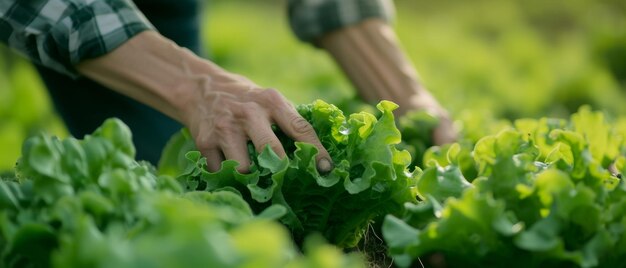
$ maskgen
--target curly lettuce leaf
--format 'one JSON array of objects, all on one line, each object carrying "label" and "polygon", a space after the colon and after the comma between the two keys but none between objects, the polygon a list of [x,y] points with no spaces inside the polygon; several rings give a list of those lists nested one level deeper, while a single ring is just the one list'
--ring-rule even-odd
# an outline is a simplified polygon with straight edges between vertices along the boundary
[{"label": "curly lettuce leaf", "polygon": [[401,217],[388,216],[383,226],[383,235],[400,267],[409,267],[419,258],[427,262],[434,256],[450,266],[491,267],[506,263],[516,267],[560,266],[597,267],[618,267],[626,263],[626,224],[626,185],[614,170],[624,172],[624,157],[615,152],[624,153],[624,140],[599,112],[591,112],[589,108],[584,107],[568,121],[549,119],[526,119],[515,122],[516,129],[503,130],[499,134],[482,138],[474,146],[471,162],[476,166],[477,176],[468,187],[457,170],[469,159],[456,157],[454,150],[448,148],[448,158],[442,153],[428,155],[431,163],[418,178],[417,190],[424,201],[417,205],[407,205],[406,214]]},{"label": "curly lettuce leaf", "polygon": [[254,163],[249,174],[241,174],[236,171],[237,163],[231,160],[224,161],[218,172],[207,172],[206,161],[198,152],[187,152],[188,164],[183,175],[177,178],[187,189],[213,191],[226,187],[232,187],[240,191],[255,210],[263,209],[272,204],[278,204],[287,208],[287,214],[280,220],[289,227],[297,241],[302,241],[307,234],[318,232],[331,242],[341,247],[353,247],[358,243],[368,225],[374,218],[391,213],[398,214],[403,210],[404,202],[416,202],[412,188],[415,184],[413,173],[407,171],[412,159],[408,152],[399,150],[395,147],[400,141],[400,133],[396,127],[392,111],[398,106],[385,100],[376,106],[381,113],[378,118],[369,113],[361,112],[346,116],[335,106],[319,100],[311,104],[302,105],[297,108],[301,115],[311,123],[324,146],[330,154],[335,166],[329,174],[321,174],[317,171],[315,160],[318,150],[312,145],[288,140],[282,133],[278,133],[288,154],[288,158],[280,159],[268,146],[260,153],[251,152]]},{"label": "curly lettuce leaf", "polygon": [[[287,209],[279,204],[269,206],[256,214],[235,188],[225,186],[215,191],[184,191],[180,184],[169,176],[158,175],[150,164],[134,161],[134,149],[128,129],[120,120],[112,119],[106,121],[97,131],[81,140],[71,138],[60,140],[41,134],[25,142],[17,170],[18,178],[2,178],[0,185],[0,267],[253,267],[277,267],[311,265],[318,263],[342,263],[364,268],[363,259],[341,254],[339,250],[326,244],[321,244],[311,249],[311,257],[300,255],[285,227],[274,221],[287,213]],[[268,168],[277,171],[271,163],[274,156],[260,161]],[[336,253],[323,257],[316,253],[321,250]],[[199,160],[199,154],[188,153],[188,157]]]}]

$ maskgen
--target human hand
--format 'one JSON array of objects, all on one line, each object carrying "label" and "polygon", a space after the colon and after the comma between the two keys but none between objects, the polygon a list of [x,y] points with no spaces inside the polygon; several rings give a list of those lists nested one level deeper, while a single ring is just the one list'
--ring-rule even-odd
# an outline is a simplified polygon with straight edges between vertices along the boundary
[{"label": "human hand", "polygon": [[406,99],[406,103],[399,104],[403,108],[399,112],[400,116],[414,110],[418,111],[421,110],[425,111],[439,120],[438,125],[432,130],[432,140],[435,146],[454,142],[458,139],[458,132],[446,109],[442,107],[432,95],[427,91],[425,89],[419,88],[416,93],[411,97]]},{"label": "human hand", "polygon": [[400,106],[394,113],[398,118],[410,111],[417,110],[423,110],[439,119],[439,124],[433,131],[432,140],[437,145],[454,142],[457,136],[457,132],[447,112],[427,90],[420,83],[415,69],[406,55],[402,50],[393,29],[384,21],[377,19],[369,19],[357,24],[345,27],[323,36],[319,39],[319,45],[328,51],[342,68],[355,86],[360,96],[365,100],[371,103],[375,103],[381,100],[391,100]]},{"label": "human hand", "polygon": [[440,145],[457,141],[458,137],[458,131],[454,125],[452,120],[447,116],[443,117],[439,117],[439,124],[435,128],[432,133],[433,141],[435,145]]},{"label": "human hand", "polygon": [[328,153],[321,144],[313,128],[278,91],[271,89],[264,89],[242,76],[228,72],[211,62],[197,56],[188,50],[180,47],[156,32],[146,31],[135,36],[113,51],[99,58],[84,61],[76,66],[79,72],[121,93],[144,103],[177,120],[189,128],[199,149],[207,159],[208,168],[212,171],[218,170],[222,161],[226,159],[232,159],[241,163],[237,170],[248,173],[250,166],[250,160],[246,144],[250,139],[259,153],[267,144],[281,157],[285,157],[285,152],[270,125],[275,124],[286,134],[294,140],[313,144],[320,151],[316,158],[318,170],[324,174],[332,169],[332,161]]},{"label": "human hand", "polygon": [[[321,144],[313,128],[279,92],[273,89],[263,89],[243,76],[237,75],[221,70],[211,70],[212,75],[201,74],[193,77],[184,92],[190,92],[189,103],[185,108],[182,121],[189,129],[199,149],[206,158],[209,169],[218,170],[222,161],[226,159],[234,159],[240,163],[239,172],[248,172],[250,164],[247,146],[248,139],[254,144],[257,152],[261,152],[265,146],[269,145],[278,156],[285,157],[286,153],[279,140],[272,130],[271,125],[275,124],[292,139],[313,144],[318,148],[317,166],[319,171],[324,173],[329,172],[332,167],[330,156]],[[214,69],[221,69],[207,61],[208,66]]]}]

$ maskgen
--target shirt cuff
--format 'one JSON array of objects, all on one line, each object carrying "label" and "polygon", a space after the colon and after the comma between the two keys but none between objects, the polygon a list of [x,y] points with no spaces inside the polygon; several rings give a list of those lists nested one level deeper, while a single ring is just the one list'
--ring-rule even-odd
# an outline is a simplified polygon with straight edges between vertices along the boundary
[{"label": "shirt cuff", "polygon": [[[154,28],[130,0],[119,0],[117,1],[78,1],[66,6],[62,16],[52,26],[46,34],[39,35],[36,42],[39,58],[34,60],[45,66],[75,78],[79,76],[74,66],[84,60],[101,56],[115,49],[137,34]],[[53,12],[44,6],[40,12],[44,14]],[[55,9],[59,13],[59,7],[50,7]]]},{"label": "shirt cuff", "polygon": [[392,0],[289,0],[288,12],[290,25],[294,33],[300,40],[311,43],[323,35],[343,27],[355,24],[370,18],[378,18],[390,22],[394,19],[394,8]]}]

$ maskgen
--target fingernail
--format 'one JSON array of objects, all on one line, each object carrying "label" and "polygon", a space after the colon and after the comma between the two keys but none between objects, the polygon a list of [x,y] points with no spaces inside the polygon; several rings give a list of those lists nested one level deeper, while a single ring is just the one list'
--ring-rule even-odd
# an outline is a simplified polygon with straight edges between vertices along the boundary
[{"label": "fingernail", "polygon": [[333,167],[332,168],[332,164],[327,158],[323,158],[319,160],[317,166],[319,172],[322,173],[326,173],[330,172]]}]

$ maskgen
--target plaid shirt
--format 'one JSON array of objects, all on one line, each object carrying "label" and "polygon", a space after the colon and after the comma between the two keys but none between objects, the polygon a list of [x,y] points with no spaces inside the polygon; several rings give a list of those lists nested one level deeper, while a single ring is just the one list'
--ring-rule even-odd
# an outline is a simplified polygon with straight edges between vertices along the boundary
[{"label": "plaid shirt", "polygon": [[[83,60],[100,56],[113,50],[135,35],[153,27],[136,7],[131,0],[1,0],[0,5],[0,41],[8,45],[34,62],[76,78],[79,75],[73,66]],[[323,34],[347,25],[353,24],[367,18],[376,17],[388,20],[392,17],[392,0],[289,0],[288,12],[290,24],[297,37],[304,41],[311,42]]]},{"label": "plaid shirt", "polygon": [[324,34],[343,27],[357,23],[368,18],[379,18],[387,21],[391,21],[394,9],[392,0],[288,0],[289,5],[288,10],[290,26],[298,38],[306,42],[314,43],[316,39]]}]

